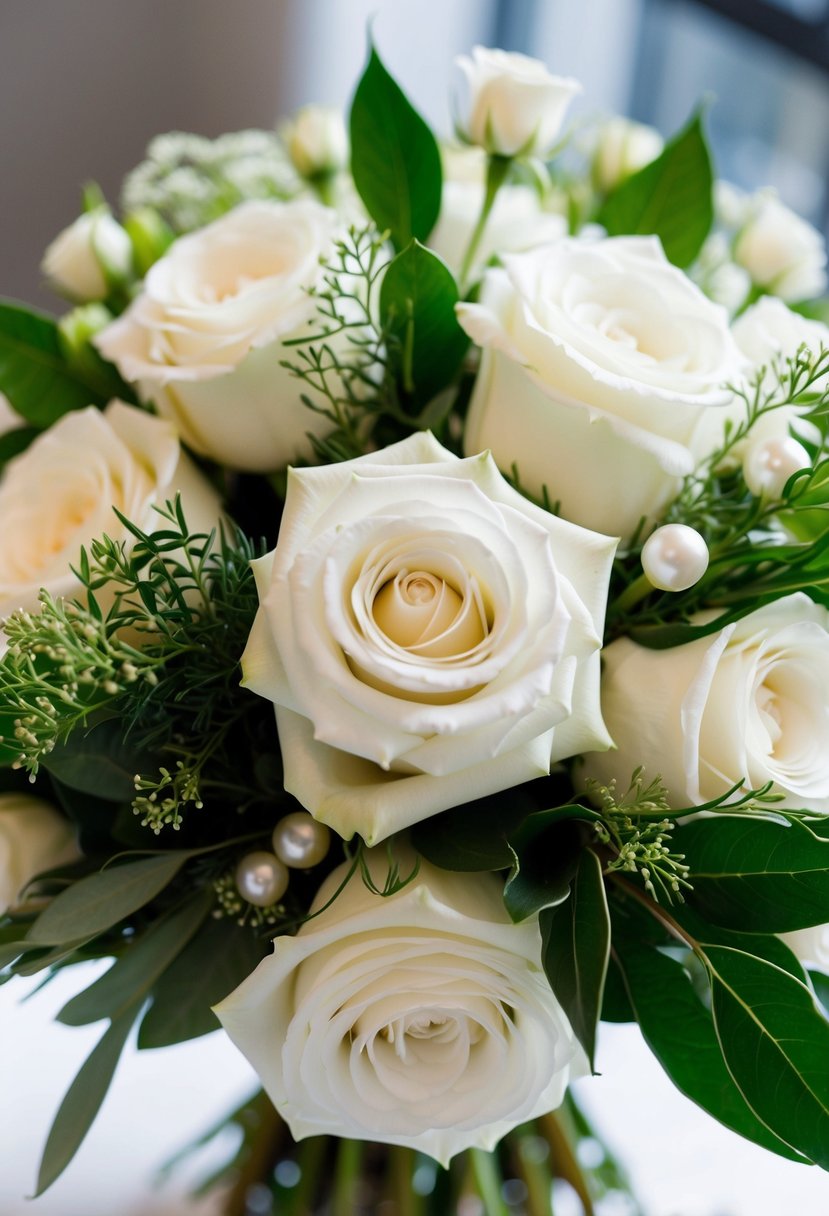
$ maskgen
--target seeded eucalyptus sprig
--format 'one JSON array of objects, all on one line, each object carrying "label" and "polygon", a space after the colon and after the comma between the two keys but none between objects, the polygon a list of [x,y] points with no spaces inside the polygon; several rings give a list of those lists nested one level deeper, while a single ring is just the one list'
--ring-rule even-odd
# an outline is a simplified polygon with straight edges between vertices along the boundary
[{"label": "seeded eucalyptus sprig", "polygon": [[[731,387],[736,399],[744,403],[743,417],[726,424],[722,443],[684,483],[660,523],[683,523],[700,532],[709,547],[710,561],[706,573],[695,585],[680,593],[656,591],[641,572],[641,547],[647,535],[640,532],[633,545],[617,559],[608,613],[608,635],[625,634],[644,645],[657,648],[677,645],[709,634],[780,597],[802,590],[820,603],[829,604],[829,460],[823,458],[829,406],[829,350],[821,348],[814,356],[803,346],[795,356],[761,368],[747,385]],[[747,486],[738,456],[759,419],[785,407],[795,407],[800,420],[816,425],[822,438],[813,445],[814,465],[790,477],[779,497],[754,495]],[[687,624],[696,612],[715,608],[707,623]]]},{"label": "seeded eucalyptus sprig", "polygon": [[242,533],[230,525],[210,533],[191,533],[178,499],[158,510],[163,526],[151,534],[121,516],[134,541],[131,545],[104,537],[82,553],[77,572],[86,592],[71,602],[42,593],[40,613],[15,612],[4,625],[10,646],[0,663],[3,755],[36,778],[39,768],[81,728],[89,729],[115,714],[120,719],[122,740],[134,742],[136,754],[158,754],[161,761],[156,772],[137,772],[134,810],[156,834],[166,823],[179,828],[185,806],[199,807],[211,788],[243,805],[260,793],[240,780],[227,752],[231,734],[259,702],[238,689],[239,663],[258,604],[250,563],[258,550]]}]

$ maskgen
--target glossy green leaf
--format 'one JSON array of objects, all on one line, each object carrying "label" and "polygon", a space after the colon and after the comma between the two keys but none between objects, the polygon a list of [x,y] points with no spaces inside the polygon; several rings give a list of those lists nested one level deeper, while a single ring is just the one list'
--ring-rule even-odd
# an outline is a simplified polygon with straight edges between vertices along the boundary
[{"label": "glossy green leaf", "polygon": [[28,941],[43,945],[58,945],[90,937],[107,929],[146,904],[163,890],[176,875],[189,855],[183,851],[177,851],[116,865],[80,880],[55,897],[26,934]]},{"label": "glossy green leaf", "polygon": [[695,991],[684,965],[655,948],[629,939],[626,934],[614,934],[614,955],[622,973],[631,1005],[646,1041],[667,1074],[680,1091],[730,1129],[766,1148],[792,1160],[803,1159],[770,1130],[751,1109],[733,1079],[722,1056],[711,1014]]},{"label": "glossy green leaf", "polygon": [[731,1075],[756,1114],[781,1139],[825,1169],[829,1167],[829,1023],[806,984],[760,958],[725,947],[708,946],[704,954],[711,976],[713,1017],[721,1049]]},{"label": "glossy green leaf", "polygon": [[183,906],[156,921],[133,942],[128,943],[110,968],[86,989],[66,1003],[57,1016],[58,1021],[71,1026],[82,1026],[105,1018],[116,1019],[128,1008],[144,1001],[155,983],[182,951],[204,920],[214,900],[213,888],[208,888]]},{"label": "glossy green leaf", "polygon": [[542,962],[548,979],[593,1067],[596,1031],[601,1009],[610,947],[610,921],[601,862],[593,851],[585,848],[581,851],[569,898],[562,903],[542,910],[539,919],[542,935]]},{"label": "glossy green leaf", "polygon": [[774,934],[766,933],[744,933],[713,924],[705,919],[688,904],[674,905],[670,910],[670,916],[688,936],[694,944],[704,950],[711,946],[720,946],[756,955],[772,965],[786,971],[801,983],[806,979],[802,964],[783,940]]},{"label": "glossy green leaf", "polygon": [[388,332],[397,339],[397,345],[392,347],[398,379],[416,407],[424,405],[451,382],[469,345],[469,339],[458,323],[454,310],[459,298],[454,277],[439,257],[414,239],[388,266],[383,279],[380,296],[381,321]]},{"label": "glossy green leaf", "polygon": [[596,218],[611,236],[653,234],[659,237],[669,260],[682,267],[688,266],[698,254],[713,222],[713,172],[710,154],[702,125],[701,115],[697,112],[683,130],[668,142],[658,158],[622,182],[605,200]]},{"label": "glossy green leaf", "polygon": [[474,872],[504,869],[513,865],[514,855],[506,840],[530,814],[539,810],[530,786],[512,788],[507,794],[500,794],[462,805],[420,822],[412,830],[412,842],[417,851],[429,861],[442,868],[455,871]]},{"label": "glossy green leaf", "polygon": [[818,839],[807,826],[796,822],[789,824],[743,816],[722,815],[713,818],[698,820],[674,831],[673,847],[683,855],[690,868],[693,889],[687,898],[694,908],[709,921],[744,932],[780,933],[829,922],[829,841]]},{"label": "glossy green leaf", "polygon": [[139,1031],[138,1048],[145,1049],[164,1047],[200,1036],[219,1028],[219,1022],[211,1008],[238,986],[254,969],[271,948],[270,943],[256,937],[247,926],[241,927],[228,918],[210,918],[201,927],[177,958],[175,965],[163,974],[153,988],[153,1002],[143,1017]]},{"label": "glossy green leaf", "polygon": [[635,1013],[630,1002],[619,966],[611,953],[606,976],[600,1016],[600,1020],[615,1023],[626,1023],[636,1021]]},{"label": "glossy green leaf", "polygon": [[559,812],[565,808],[550,812],[538,812],[527,818],[518,830],[508,839],[513,853],[513,866],[504,888],[504,901],[511,918],[517,922],[537,914],[541,909],[560,904],[568,898],[572,880],[577,872],[584,843],[582,834],[575,820],[558,818]]},{"label": "glossy green leaf", "polygon": [[434,226],[440,210],[442,175],[438,145],[429,127],[412,106],[383,65],[375,50],[371,48],[368,62],[353,99],[350,116],[351,167],[354,184],[368,212],[380,230],[389,230],[395,246],[400,250],[414,238],[425,241]]},{"label": "glossy green leaf", "polygon": [[72,1159],[92,1124],[105,1097],[138,1010],[133,1008],[118,1020],[113,1022],[101,1038],[70,1086],[57,1113],[49,1134],[40,1166],[35,1197],[41,1195],[61,1174]]},{"label": "glossy green leaf", "polygon": [[30,424],[39,429],[45,429],[65,413],[90,405],[103,405],[110,397],[105,387],[69,366],[60,349],[57,326],[52,318],[15,303],[0,301],[0,390],[5,394],[15,410]]}]

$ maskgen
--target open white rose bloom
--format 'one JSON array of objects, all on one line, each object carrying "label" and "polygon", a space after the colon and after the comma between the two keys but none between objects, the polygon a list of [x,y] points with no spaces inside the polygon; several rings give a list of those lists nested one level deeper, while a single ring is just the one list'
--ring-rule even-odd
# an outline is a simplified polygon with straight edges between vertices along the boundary
[{"label": "open white rose bloom", "polygon": [[598,704],[598,661],[607,580],[616,542],[564,523],[533,507],[506,484],[487,455],[460,461],[424,433],[377,453],[328,469],[293,470],[278,548],[255,567],[262,606],[243,659],[244,684],[276,703],[287,787],[312,814],[348,838],[356,831],[371,844],[444,808],[548,773],[552,761],[609,744]]},{"label": "open white rose bloom", "polygon": [[[332,905],[324,907],[349,870],[347,864],[330,874],[310,911],[320,913],[293,937],[278,938],[274,953],[215,1010],[226,1030],[253,1064],[275,1106],[297,1138],[325,1133],[373,1140],[381,1126],[385,1141],[419,1148],[446,1166],[452,1156],[471,1146],[491,1149],[510,1128],[559,1105],[569,1080],[585,1071],[584,1055],[539,966],[540,940],[537,923],[510,924],[497,883],[488,875],[457,876],[422,862],[417,877],[398,893],[383,899],[354,875]],[[368,855],[368,864],[378,882],[384,869],[385,850]]]},{"label": "open white rose bloom", "polygon": [[545,486],[565,517],[595,529],[629,538],[644,515],[652,520],[711,446],[711,432],[722,428],[715,415],[731,401],[723,383],[734,376],[741,362],[723,309],[706,299],[683,273],[668,263],[657,239],[619,237],[603,241],[567,239],[530,253],[505,256],[505,269],[487,272],[479,303],[459,305],[460,323],[484,352],[465,431],[466,451],[490,449],[502,470],[516,468],[522,485],[537,495]]},{"label": "open white rose bloom", "polygon": [[[454,135],[474,147],[448,151],[371,51],[347,116],[311,105],[271,131],[159,136],[126,181],[120,207],[103,202],[53,242],[44,264],[52,283],[82,305],[54,317],[0,301],[0,978],[88,976],[57,1015],[64,1026],[96,1026],[97,1043],[55,1116],[34,1189],[39,1196],[59,1178],[92,1123],[125,1043],[154,1051],[222,1029],[253,1065],[262,1087],[229,1116],[215,1149],[216,1213],[469,1213],[644,1210],[613,1161],[571,1081],[614,1066],[603,1022],[635,1023],[667,1076],[690,1101],[786,1169],[785,1203],[800,1199],[805,1163],[829,1170],[829,335],[825,280],[824,238],[768,195],[740,196],[717,183],[702,110],[675,136],[621,120],[566,122],[578,85],[529,57],[480,48],[459,63],[468,86]],[[671,1161],[681,1200],[693,1194]]]}]

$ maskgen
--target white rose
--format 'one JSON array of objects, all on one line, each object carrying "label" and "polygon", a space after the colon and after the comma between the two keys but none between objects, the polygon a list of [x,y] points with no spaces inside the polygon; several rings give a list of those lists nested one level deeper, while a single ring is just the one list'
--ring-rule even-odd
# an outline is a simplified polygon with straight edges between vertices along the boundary
[{"label": "white rose", "polygon": [[580,530],[531,505],[502,479],[488,455],[460,461],[428,435],[421,433],[378,453],[329,467],[292,470],[279,542],[274,552],[254,563],[261,604],[243,660],[244,683],[275,703],[285,769],[285,786],[314,816],[348,838],[357,831],[371,844],[438,811],[547,773],[553,761],[608,742],[598,707],[599,648],[614,541]]},{"label": "white rose", "polygon": [[348,139],[341,111],[337,108],[318,105],[306,105],[297,111],[281,132],[293,165],[303,177],[310,178],[319,174],[334,173],[347,166],[349,151]]},{"label": "white rose", "polygon": [[[491,1149],[511,1127],[559,1106],[569,1080],[586,1072],[584,1055],[540,967],[540,936],[537,921],[510,924],[503,907],[502,884],[489,874],[457,874],[439,870],[422,859],[417,877],[395,895],[384,898],[371,893],[357,873],[330,907],[302,926],[295,937],[277,936],[273,952],[215,1011],[226,1031],[253,1065],[276,1108],[297,1139],[322,1133],[411,1146],[444,1163],[468,1146]],[[316,898],[312,912],[332,896],[348,869],[344,865],[329,876]],[[375,881],[384,882],[386,849],[367,854]]]},{"label": "white rose", "polygon": [[152,506],[162,505],[180,492],[189,524],[195,530],[210,529],[219,518],[219,497],[182,452],[172,425],[120,402],[112,402],[104,412],[92,407],[64,415],[50,429],[35,439],[26,451],[9,462],[0,477],[0,618],[19,608],[36,609],[41,587],[58,596],[77,595],[81,585],[69,566],[77,565],[81,548],[103,535],[131,543],[131,535],[113,512],[113,506],[145,530],[153,531],[164,525]]},{"label": "white rose", "polygon": [[773,196],[766,195],[758,198],[735,243],[734,257],[750,274],[756,285],[787,301],[810,299],[823,293],[827,285],[826,264],[827,258],[824,238],[817,230]]},{"label": "white rose", "polygon": [[600,125],[593,156],[592,175],[597,187],[604,192],[608,192],[659,156],[664,146],[664,141],[657,129],[616,115]]},{"label": "white rose", "polygon": [[27,883],[39,873],[71,862],[80,856],[73,828],[52,806],[37,798],[26,795],[7,793],[0,795],[0,915],[15,904]]},{"label": "white rose", "polygon": [[712,407],[724,407],[732,398],[721,386],[738,369],[741,359],[728,329],[727,315],[666,259],[656,237],[621,237],[589,242],[573,239],[505,258],[506,269],[487,272],[479,303],[458,305],[459,322],[484,350],[467,420],[464,442],[466,452],[490,448],[501,469],[517,468],[521,486],[539,495],[544,485],[564,516],[592,529],[629,537],[643,515],[653,515],[675,494],[681,477],[690,473],[712,439]]},{"label": "white rose", "polygon": [[331,422],[301,404],[302,383],[279,363],[299,356],[283,343],[308,331],[317,311],[308,290],[320,281],[320,258],[331,253],[338,218],[333,211],[305,198],[288,203],[264,201],[245,202],[205,228],[177,240],[168,253],[149,269],[142,293],[116,322],[97,336],[94,344],[165,416],[174,420],[183,438],[195,450],[230,467],[267,472],[313,452],[306,433],[322,434],[331,429]]},{"label": "white rose", "polygon": [[829,813],[829,714],[826,707],[829,682],[829,612],[799,592],[765,606],[711,636],[669,650],[649,650],[624,637],[605,648],[602,684],[602,706],[617,751],[588,757],[587,772],[605,782],[613,776],[626,783],[635,768],[644,764],[650,775],[662,774],[674,807],[693,806],[720,796],[739,781],[756,790],[771,781],[790,808]]},{"label": "white rose", "polygon": [[132,245],[128,234],[113,217],[105,204],[83,214],[59,234],[46,250],[41,265],[42,270],[56,290],[78,302],[97,301],[107,297],[112,282],[128,278],[132,268]]},{"label": "white rose", "polygon": [[465,140],[484,148],[490,153],[505,156],[543,156],[550,151],[559,135],[567,109],[573,97],[581,92],[581,86],[575,79],[552,76],[541,61],[519,54],[476,46],[471,57],[458,56],[456,62],[466,78],[468,95],[462,109],[460,132]]},{"label": "white rose", "polygon": [[[508,184],[500,187],[472,267],[473,276],[477,276],[493,255],[524,250],[558,240],[567,234],[567,223],[564,216],[544,211],[537,191],[532,186]],[[457,276],[470,238],[480,215],[484,196],[484,167],[475,156],[468,157],[478,166],[478,172],[467,175],[465,166],[461,164],[456,176],[450,175],[461,159],[454,154],[448,161],[449,171],[444,176],[440,217],[427,242]]]},{"label": "white rose", "polygon": [[811,964],[825,971],[829,971],[829,924],[823,924],[785,933],[779,935],[784,942],[802,962]]}]

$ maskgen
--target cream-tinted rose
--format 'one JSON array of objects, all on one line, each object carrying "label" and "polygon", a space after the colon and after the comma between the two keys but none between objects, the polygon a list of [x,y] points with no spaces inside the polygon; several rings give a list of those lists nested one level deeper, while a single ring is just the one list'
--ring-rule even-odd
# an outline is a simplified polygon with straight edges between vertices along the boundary
[{"label": "cream-tinted rose", "polygon": [[614,116],[603,123],[598,130],[592,165],[592,176],[597,187],[604,192],[608,192],[627,178],[654,160],[661,153],[664,142],[658,131],[652,127],[633,121],[621,116]]},{"label": "cream-tinted rose", "polygon": [[261,606],[242,662],[245,684],[275,703],[288,790],[319,819],[349,838],[356,830],[371,844],[436,812],[549,772],[550,762],[608,742],[598,709],[599,648],[614,541],[569,525],[529,503],[504,481],[487,455],[460,461],[422,432],[383,451],[342,464],[292,471],[279,540],[275,551],[255,564]]},{"label": "cream-tinted rose", "polygon": [[0,915],[16,903],[27,883],[39,873],[69,863],[80,856],[74,829],[51,805],[38,798],[26,795],[7,793],[0,795]]},{"label": "cream-tinted rose", "polygon": [[467,453],[489,448],[500,468],[508,471],[516,465],[521,485],[539,495],[544,485],[564,517],[596,530],[628,538],[643,517],[657,513],[717,435],[716,413],[732,399],[722,386],[742,365],[723,309],[709,301],[689,279],[666,259],[657,238],[619,237],[589,242],[573,239],[505,258],[506,269],[487,272],[479,303],[458,305],[459,321],[473,340],[484,348],[466,424],[464,444]]},{"label": "cream-tinted rose", "polygon": [[827,285],[825,240],[817,230],[772,195],[756,197],[734,245],[734,259],[748,271],[756,285],[785,300],[795,302],[813,298],[825,291]]},{"label": "cream-tinted rose", "polygon": [[575,79],[552,76],[542,62],[522,54],[477,46],[470,56],[459,56],[455,61],[466,79],[467,95],[461,106],[459,129],[464,138],[494,154],[505,156],[526,155],[542,156],[550,151],[560,133],[568,106],[575,95],[581,92],[581,86]]},{"label": "cream-tinted rose", "polygon": [[[329,908],[302,926],[295,937],[276,937],[273,952],[215,1011],[226,1031],[255,1068],[268,1095],[296,1139],[321,1133],[412,1146],[445,1164],[458,1152],[471,1146],[491,1149],[512,1126],[559,1106],[569,1080],[585,1071],[584,1057],[540,967],[540,936],[537,921],[510,924],[503,905],[502,884],[489,874],[450,874],[423,861],[413,882],[387,899],[370,892],[357,873]],[[346,865],[327,878],[311,911],[322,907],[346,876]],[[375,882],[383,883],[387,866],[386,849],[367,854]],[[409,873],[412,859],[403,858],[400,873]]]},{"label": "cream-tinted rose", "polygon": [[102,205],[80,216],[54,239],[44,254],[41,269],[55,289],[75,301],[82,302],[103,300],[109,293],[111,283],[126,280],[132,269],[132,245],[128,234],[113,217],[107,207]]},{"label": "cream-tinted rose", "polygon": [[171,424],[120,402],[112,402],[104,412],[92,407],[66,414],[6,466],[0,479],[0,618],[19,608],[35,609],[41,587],[56,596],[77,594],[81,586],[70,567],[78,563],[81,548],[104,535],[130,543],[130,535],[113,511],[113,506],[135,523],[151,532],[162,525],[153,505],[161,506],[180,492],[188,522],[195,531],[214,527],[220,512],[218,496],[184,454]]},{"label": "cream-tinted rose", "polygon": [[829,813],[829,713],[826,706],[829,683],[829,612],[799,592],[759,609],[715,634],[669,650],[648,650],[626,638],[615,641],[604,652],[601,705],[617,750],[587,757],[586,773],[605,781],[613,777],[626,784],[635,768],[644,764],[650,775],[662,774],[674,807],[694,806],[719,796],[739,781],[756,790],[771,780],[789,808]]},{"label": "cream-tinted rose", "polygon": [[308,105],[299,109],[285,125],[281,133],[293,165],[303,177],[310,178],[320,174],[334,173],[344,168],[348,164],[349,144],[342,113],[338,108],[319,105]]},{"label": "cream-tinted rose", "polygon": [[150,268],[141,294],[124,314],[96,338],[98,350],[175,424],[184,440],[196,451],[234,468],[267,472],[313,452],[306,433],[324,434],[332,424],[301,404],[302,382],[280,364],[299,356],[283,343],[313,330],[317,310],[308,290],[320,281],[320,260],[332,251],[337,222],[335,212],[305,198],[289,203],[258,201],[241,204],[219,220],[175,242],[168,253]]}]

